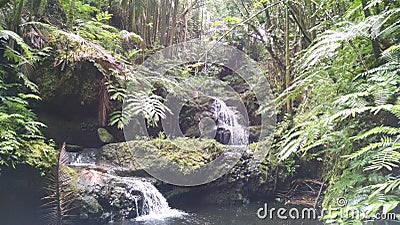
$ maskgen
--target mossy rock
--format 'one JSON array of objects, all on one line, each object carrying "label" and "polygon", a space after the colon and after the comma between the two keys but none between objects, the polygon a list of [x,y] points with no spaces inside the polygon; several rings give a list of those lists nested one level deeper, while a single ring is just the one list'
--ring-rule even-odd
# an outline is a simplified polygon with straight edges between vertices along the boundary
[{"label": "mossy rock", "polygon": [[114,143],[103,146],[100,156],[100,164],[108,164],[114,166],[121,167],[127,170],[133,171],[141,170],[142,166],[147,167],[156,166],[154,165],[138,165],[135,161],[139,153],[143,154],[147,158],[146,162],[154,162],[161,158],[165,165],[155,165],[159,167],[168,166],[168,163],[174,163],[181,167],[181,169],[189,167],[194,170],[216,159],[227,147],[211,139],[199,139],[180,137],[172,140],[165,138],[147,139],[143,139],[120,143]]},{"label": "mossy rock", "polygon": [[96,67],[86,62],[80,63],[63,70],[58,67],[52,67],[53,62],[50,60],[46,60],[42,65],[35,73],[33,79],[38,85],[39,90],[41,90],[41,96],[44,102],[56,104],[60,102],[59,107],[69,110],[71,106],[77,106],[91,104],[97,104],[100,89],[103,76],[97,69]]},{"label": "mossy rock", "polygon": [[113,135],[108,132],[105,128],[98,128],[97,130],[100,140],[105,143],[109,143],[113,141],[114,139]]}]

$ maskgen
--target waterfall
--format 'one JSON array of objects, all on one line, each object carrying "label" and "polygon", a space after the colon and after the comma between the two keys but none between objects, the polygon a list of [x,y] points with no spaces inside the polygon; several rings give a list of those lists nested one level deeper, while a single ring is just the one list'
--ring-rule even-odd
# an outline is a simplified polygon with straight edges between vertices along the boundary
[{"label": "waterfall", "polygon": [[[115,175],[107,173],[100,173],[96,171],[92,171],[92,173],[96,173],[100,177],[112,179],[116,180],[121,181],[128,185],[129,189],[133,190],[138,191],[143,194],[143,205],[141,209],[139,209],[136,207],[138,216],[143,215],[152,215],[167,212],[170,208],[167,201],[154,185],[147,181],[142,180],[137,178],[126,177],[122,177]],[[69,165],[71,166],[86,167],[95,166],[98,153],[98,149],[89,149],[79,152],[68,152],[69,158]],[[138,207],[138,199],[134,198],[133,204]]]},{"label": "waterfall", "polygon": [[85,149],[85,150],[78,152],[68,152],[69,158],[69,165],[72,166],[86,166],[95,165],[97,156],[99,152],[99,150],[97,149]]},{"label": "waterfall", "polygon": [[156,188],[156,187],[149,182],[139,181],[141,180],[137,180],[132,182],[132,186],[133,185],[135,190],[140,191],[143,195],[143,204],[142,209],[141,211],[142,215],[148,215],[159,214],[170,211],[170,208],[167,201],[164,197]]},{"label": "waterfall", "polygon": [[227,106],[225,102],[219,99],[214,98],[214,102],[211,106],[211,111],[216,121],[217,129],[217,139],[224,144],[235,145],[248,145],[249,141],[248,139],[249,133],[247,129],[244,125],[242,121],[243,119],[241,114],[237,110]]},{"label": "waterfall", "polygon": [[[156,187],[149,182],[138,180],[134,180],[131,184],[135,187],[133,188],[143,194],[143,201],[141,210],[138,215],[139,217],[135,218],[136,221],[158,220],[169,217],[179,217],[187,214],[182,211],[175,209],[170,208],[167,201],[164,196],[160,193]],[[137,202],[134,203],[137,204]]]},{"label": "waterfall", "polygon": [[[171,209],[166,199],[150,181],[148,178],[144,178],[124,176],[120,176],[114,173],[111,167],[104,167],[104,165],[96,165],[101,164],[97,159],[100,153],[98,149],[88,149],[80,152],[68,152],[69,157],[69,161],[68,165],[75,167],[79,167],[84,168],[81,178],[81,183],[85,185],[92,185],[108,186],[120,194],[122,191],[125,201],[131,202],[126,205],[126,209],[128,213],[130,209],[134,210],[135,220],[139,221],[152,220],[158,220],[170,217],[179,217],[187,214],[181,210]],[[115,199],[109,198],[108,207],[106,204],[104,208],[113,208],[114,206]],[[115,211],[111,209],[111,221],[114,220]],[[123,216],[122,219],[128,219]],[[124,202],[121,198],[119,201]]]},{"label": "waterfall", "polygon": [[135,207],[137,217],[138,216],[140,216],[139,212],[139,208],[138,199],[137,197],[134,197]]}]

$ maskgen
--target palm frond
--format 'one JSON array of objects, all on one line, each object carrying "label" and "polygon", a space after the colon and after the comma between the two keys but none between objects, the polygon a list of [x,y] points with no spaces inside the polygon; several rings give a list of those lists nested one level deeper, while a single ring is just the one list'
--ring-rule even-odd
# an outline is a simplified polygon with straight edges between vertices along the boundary
[{"label": "palm frond", "polygon": [[47,178],[47,184],[45,188],[47,195],[43,199],[45,202],[42,207],[43,211],[43,219],[45,224],[54,225],[58,225],[71,224],[71,219],[73,218],[72,211],[72,204],[76,197],[76,191],[72,188],[73,180],[69,170],[68,171],[69,167],[67,166],[69,158],[67,153],[65,149],[65,143],[63,143],[59,153],[57,164],[53,167]]}]

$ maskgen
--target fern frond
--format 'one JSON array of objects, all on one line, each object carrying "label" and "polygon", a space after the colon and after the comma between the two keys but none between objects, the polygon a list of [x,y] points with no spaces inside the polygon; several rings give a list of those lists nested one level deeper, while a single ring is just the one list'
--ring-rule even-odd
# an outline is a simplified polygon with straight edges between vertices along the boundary
[{"label": "fern frond", "polygon": [[393,45],[389,47],[389,48],[382,52],[382,59],[388,60],[390,62],[388,63],[393,63],[398,69],[400,66],[398,62],[400,61],[400,44],[396,44],[398,45]]},{"label": "fern frond", "polygon": [[0,28],[0,38],[3,39],[7,40],[12,39],[19,45],[25,54],[29,59],[32,59],[33,57],[31,51],[31,49],[18,34],[9,30],[5,30]]},{"label": "fern frond", "polygon": [[287,144],[286,144],[278,154],[279,160],[283,161],[283,160],[287,159],[290,155],[298,150],[301,144],[301,140],[297,139],[293,139]]},{"label": "fern frond", "polygon": [[398,192],[400,189],[400,178],[394,178],[396,179],[392,179],[383,183],[375,184],[376,185],[371,185],[367,187],[363,188],[364,189],[369,189],[376,190],[370,194],[369,198],[372,198],[378,194],[383,192],[383,193],[387,194],[391,192],[396,190],[396,188]]},{"label": "fern frond", "polygon": [[384,138],[381,138],[380,142],[377,142],[371,143],[357,151],[352,154],[348,156],[343,156],[350,159],[354,159],[365,153],[369,151],[376,150],[376,149],[390,146],[393,144],[393,140],[391,138],[387,137],[382,137]]},{"label": "fern frond", "polygon": [[327,122],[330,123],[338,119],[342,120],[346,119],[350,117],[355,117],[357,113],[358,114],[361,114],[366,112],[370,112],[376,115],[378,113],[382,110],[389,111],[389,112],[392,110],[393,106],[392,104],[387,104],[385,105],[371,106],[367,106],[363,107],[346,109],[340,111],[328,118]]},{"label": "fern frond", "polygon": [[376,127],[375,127],[369,130],[368,131],[358,135],[353,139],[357,140],[361,140],[374,135],[396,135],[400,134],[400,128],[388,126],[382,126],[384,125]]},{"label": "fern frond", "polygon": [[400,159],[400,153],[396,151],[400,150],[400,144],[397,144],[397,146],[393,146],[386,148],[383,150],[378,152],[378,154],[374,155],[372,159],[370,161],[370,165],[364,168],[364,171],[373,170],[380,170],[385,167],[388,171],[392,171],[393,168],[399,167]]},{"label": "fern frond", "polygon": [[[122,112],[116,112],[112,113],[110,121],[110,125],[118,124],[119,127],[123,127],[124,124],[128,124],[131,119],[136,115],[140,115],[147,119],[150,125],[155,125],[158,120],[166,117],[166,112],[172,114],[169,108],[163,104],[163,98],[161,97],[145,91],[139,91],[134,93],[128,94],[123,91],[124,101],[124,107]],[[122,95],[114,93],[113,97],[117,98]]]}]

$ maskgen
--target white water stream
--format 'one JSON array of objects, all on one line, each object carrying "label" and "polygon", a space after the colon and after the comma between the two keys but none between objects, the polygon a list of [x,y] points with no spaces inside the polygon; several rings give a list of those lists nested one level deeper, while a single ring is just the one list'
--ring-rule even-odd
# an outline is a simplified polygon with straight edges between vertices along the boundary
[{"label": "white water stream", "polygon": [[227,144],[232,145],[249,145],[249,132],[245,127],[242,121],[242,115],[235,109],[227,106],[225,102],[219,99],[215,98],[215,102],[211,105],[211,111],[214,115],[214,119],[216,119],[217,123],[217,128],[221,128],[230,132],[230,136],[229,141]]}]

